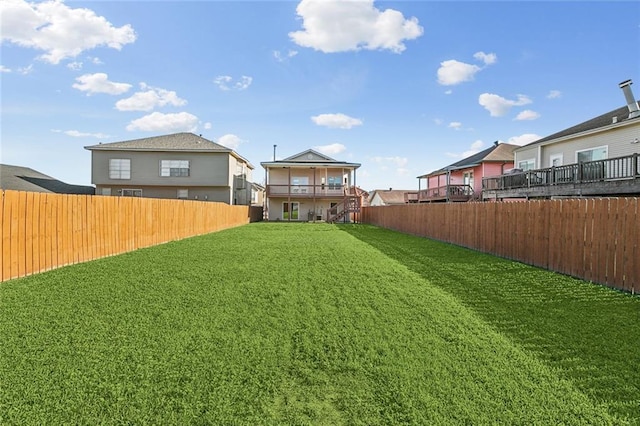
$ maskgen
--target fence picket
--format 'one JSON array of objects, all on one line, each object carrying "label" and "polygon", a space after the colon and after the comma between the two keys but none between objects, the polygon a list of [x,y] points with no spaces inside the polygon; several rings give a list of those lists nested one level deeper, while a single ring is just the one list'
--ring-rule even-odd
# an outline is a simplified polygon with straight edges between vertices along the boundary
[{"label": "fence picket", "polygon": [[177,200],[38,193],[3,190],[0,205],[0,282],[70,264],[82,262],[169,241],[202,234],[245,224],[253,217],[263,218],[261,214],[252,214],[253,207],[245,206],[232,206],[220,203]]},{"label": "fence picket", "polygon": [[556,271],[635,293],[640,291],[640,223],[637,219],[640,215],[640,198],[621,198],[617,199],[576,199],[511,202],[413,204],[404,206],[363,207],[362,222],[460,245]]}]

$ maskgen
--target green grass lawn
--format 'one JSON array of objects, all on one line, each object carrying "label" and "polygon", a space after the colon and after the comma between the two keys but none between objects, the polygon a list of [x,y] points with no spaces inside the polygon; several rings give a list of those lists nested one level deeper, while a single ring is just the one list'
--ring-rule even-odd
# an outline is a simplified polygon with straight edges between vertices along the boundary
[{"label": "green grass lawn", "polygon": [[534,268],[452,246],[364,225],[258,223],[52,271],[0,284],[0,424],[222,424],[226,425],[293,424],[327,425],[460,424],[640,424],[640,298]]}]

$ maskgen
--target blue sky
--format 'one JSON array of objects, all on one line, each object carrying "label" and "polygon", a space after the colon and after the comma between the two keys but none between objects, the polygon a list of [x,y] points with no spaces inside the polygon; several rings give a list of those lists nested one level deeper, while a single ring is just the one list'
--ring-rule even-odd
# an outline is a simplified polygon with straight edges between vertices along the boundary
[{"label": "blue sky", "polygon": [[418,189],[417,176],[444,166],[489,146],[495,141],[525,144],[626,104],[618,83],[630,78],[640,82],[640,2],[542,1],[525,2],[507,1],[354,1],[314,0],[292,1],[100,1],[32,2],[4,0],[0,3],[2,45],[0,58],[1,100],[1,163],[30,167],[69,183],[90,185],[90,154],[83,146],[185,131],[190,131],[234,149],[255,165],[254,181],[261,183],[265,176],[259,162],[272,160],[274,144],[279,159],[312,148],[339,160],[361,163],[356,182],[367,190],[385,188]]}]

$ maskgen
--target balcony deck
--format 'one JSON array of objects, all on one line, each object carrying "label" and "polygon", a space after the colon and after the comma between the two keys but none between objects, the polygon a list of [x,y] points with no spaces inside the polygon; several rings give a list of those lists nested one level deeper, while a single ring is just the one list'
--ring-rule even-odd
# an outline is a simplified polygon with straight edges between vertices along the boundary
[{"label": "balcony deck", "polygon": [[408,203],[441,202],[445,201],[456,202],[465,202],[471,200],[474,194],[473,189],[470,185],[458,184],[448,185],[435,188],[431,188],[405,194],[405,202]]},{"label": "balcony deck", "polygon": [[341,185],[305,185],[269,184],[266,189],[268,197],[273,198],[341,198],[345,196],[345,187]]},{"label": "balcony deck", "polygon": [[640,194],[640,154],[633,155],[589,162],[577,163],[556,167],[532,170],[492,177],[483,178],[482,199],[487,200],[509,198],[540,198],[586,196],[607,196]]}]

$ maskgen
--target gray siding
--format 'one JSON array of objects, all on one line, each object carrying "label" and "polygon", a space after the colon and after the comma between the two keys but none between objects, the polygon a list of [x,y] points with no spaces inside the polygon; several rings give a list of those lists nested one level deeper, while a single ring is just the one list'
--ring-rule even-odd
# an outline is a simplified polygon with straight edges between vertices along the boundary
[{"label": "gray siding", "polygon": [[[127,180],[109,179],[109,159],[131,159],[131,178],[127,181],[134,185],[151,185],[187,187],[194,186],[231,186],[228,159],[231,156],[227,153],[166,152],[114,151],[105,151],[93,150],[92,155],[92,183],[97,185],[116,184],[124,184]],[[190,160],[190,177],[160,177],[160,160]]]},{"label": "gray siding", "polygon": [[635,120],[634,122],[615,126],[601,131],[570,137],[565,140],[555,142],[551,141],[542,145],[540,163],[537,162],[538,152],[538,144],[528,148],[521,148],[515,151],[516,165],[517,166],[518,161],[529,158],[536,158],[536,164],[535,168],[544,168],[551,167],[550,158],[554,155],[562,155],[563,159],[563,164],[572,164],[577,162],[576,151],[604,146],[608,146],[608,158],[612,158],[629,155],[640,152],[640,144],[632,144],[631,142],[636,138],[640,138],[640,120]]}]

